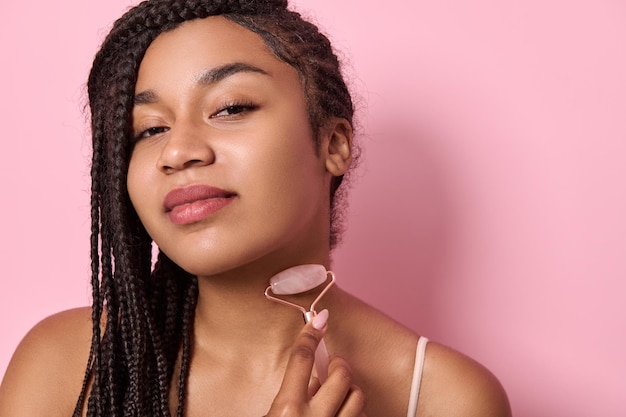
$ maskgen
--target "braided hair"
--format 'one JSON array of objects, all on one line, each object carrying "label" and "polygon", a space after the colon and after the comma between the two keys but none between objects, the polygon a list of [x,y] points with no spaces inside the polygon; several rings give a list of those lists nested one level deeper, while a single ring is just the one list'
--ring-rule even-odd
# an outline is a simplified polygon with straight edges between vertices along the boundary
[{"label": "braided hair", "polygon": [[[353,104],[329,40],[312,24],[306,21],[297,13],[287,9],[287,0],[146,0],[130,10],[116,22],[96,55],[88,81],[88,89],[93,145],[91,215],[91,257],[93,297],[92,319],[93,329],[89,364],[73,417],[79,416],[86,405],[88,416],[151,416],[170,417],[170,385],[177,379],[177,416],[182,417],[185,403],[186,383],[189,372],[194,316],[198,293],[197,278],[183,270],[160,251],[152,267],[152,242],[134,210],[126,188],[126,180],[132,147],[131,115],[138,69],[147,48],[160,33],[172,30],[185,21],[220,15],[258,34],[277,57],[298,70],[305,93],[309,118],[314,133],[318,132],[331,117],[345,118],[352,125]],[[340,227],[337,199],[341,194],[342,177],[334,177],[331,186],[331,248],[337,243]]]}]

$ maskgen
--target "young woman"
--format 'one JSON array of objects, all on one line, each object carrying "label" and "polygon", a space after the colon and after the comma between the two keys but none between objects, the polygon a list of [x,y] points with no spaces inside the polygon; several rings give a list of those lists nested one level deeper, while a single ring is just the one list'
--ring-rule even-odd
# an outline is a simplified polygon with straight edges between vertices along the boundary
[{"label": "young woman", "polygon": [[[14,355],[0,390],[0,416],[238,416],[342,417],[449,416],[510,416],[507,399],[497,380],[480,365],[454,351],[420,337],[333,285],[321,300],[317,317],[303,327],[300,314],[263,296],[272,275],[302,264],[319,264],[330,270],[330,252],[339,237],[343,177],[353,163],[352,102],[328,40],[282,1],[150,0],[129,11],[117,22],[96,56],[88,84],[93,136],[92,230],[93,306],[60,313],[41,322],[26,337]],[[320,380],[314,368],[314,353],[323,336],[329,353],[328,377]],[[284,298],[307,307],[318,294],[318,290]],[[152,265],[152,241],[160,249],[156,265]]]}]

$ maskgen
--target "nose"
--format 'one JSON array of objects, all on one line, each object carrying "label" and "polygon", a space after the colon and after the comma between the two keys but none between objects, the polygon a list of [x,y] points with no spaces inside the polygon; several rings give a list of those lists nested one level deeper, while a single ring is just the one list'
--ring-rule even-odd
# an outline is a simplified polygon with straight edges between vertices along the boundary
[{"label": "nose", "polygon": [[181,123],[171,127],[166,141],[157,162],[158,169],[167,174],[193,167],[198,167],[212,164],[215,159],[215,153],[201,127],[192,125],[184,125]]}]

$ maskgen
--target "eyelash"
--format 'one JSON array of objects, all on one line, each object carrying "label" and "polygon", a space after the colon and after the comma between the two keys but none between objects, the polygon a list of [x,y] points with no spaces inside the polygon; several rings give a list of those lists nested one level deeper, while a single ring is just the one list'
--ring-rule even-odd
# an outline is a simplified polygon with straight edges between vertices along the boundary
[{"label": "eyelash", "polygon": [[164,126],[155,126],[146,129],[142,131],[134,137],[135,142],[136,141],[153,136],[158,134],[163,133],[168,130],[169,130],[169,128]]},{"label": "eyelash", "polygon": [[[235,119],[249,112],[256,110],[259,106],[251,102],[245,102],[232,102],[219,107],[221,108],[209,117],[210,119],[221,118],[228,118]],[[141,132],[134,137],[135,142],[136,141],[163,133],[169,130],[169,127],[163,126],[154,126],[141,131]],[[229,114],[221,115],[219,114],[223,112],[229,112]]]},{"label": "eyelash", "polygon": [[[256,110],[258,107],[257,105],[251,102],[245,101],[235,102],[228,103],[220,107],[220,109],[211,115],[210,118],[235,118],[239,116],[248,112]],[[235,112],[233,113],[219,116],[219,114],[226,111]]]}]

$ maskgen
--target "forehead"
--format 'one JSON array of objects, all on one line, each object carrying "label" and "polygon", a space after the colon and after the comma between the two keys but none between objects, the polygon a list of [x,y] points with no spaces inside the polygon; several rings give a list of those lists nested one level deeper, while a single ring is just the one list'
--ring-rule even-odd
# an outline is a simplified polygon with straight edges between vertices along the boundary
[{"label": "forehead", "polygon": [[174,30],[162,33],[149,46],[140,65],[136,90],[140,90],[159,81],[164,81],[169,74],[177,74],[178,80],[182,81],[179,76],[186,73],[189,81],[199,72],[207,69],[234,62],[254,64],[270,72],[295,71],[292,67],[277,58],[259,35],[221,16],[213,16],[206,18],[189,21],[182,24]]}]

